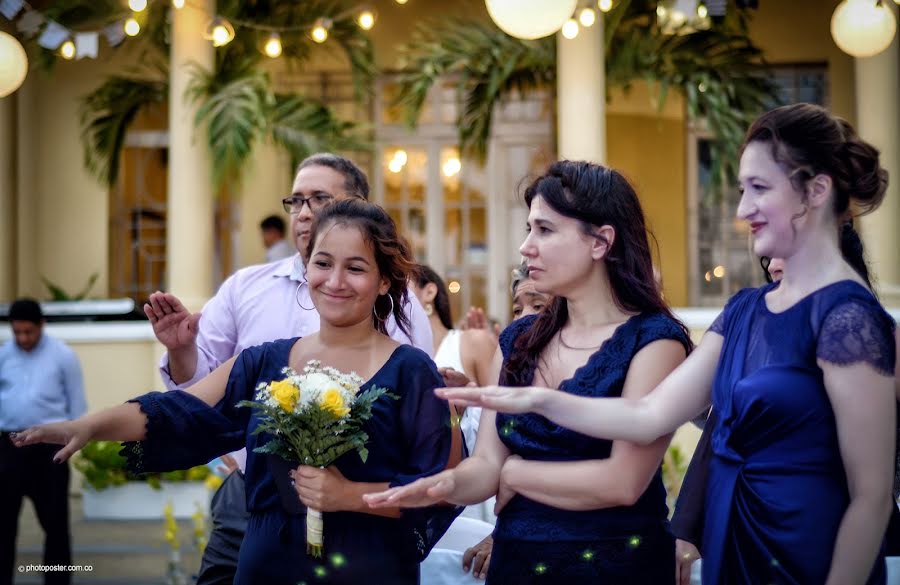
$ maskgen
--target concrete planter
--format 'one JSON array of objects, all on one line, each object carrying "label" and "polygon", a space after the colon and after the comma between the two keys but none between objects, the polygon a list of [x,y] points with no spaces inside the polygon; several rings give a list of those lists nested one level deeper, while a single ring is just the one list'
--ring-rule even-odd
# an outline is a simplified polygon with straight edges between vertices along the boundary
[{"label": "concrete planter", "polygon": [[83,492],[83,510],[85,519],[110,520],[162,520],[164,506],[171,501],[175,518],[182,519],[190,518],[197,510],[198,503],[203,512],[207,514],[211,492],[203,482],[162,482],[162,489],[156,490],[143,482],[130,482],[120,486],[113,487],[98,491],[86,485]]}]

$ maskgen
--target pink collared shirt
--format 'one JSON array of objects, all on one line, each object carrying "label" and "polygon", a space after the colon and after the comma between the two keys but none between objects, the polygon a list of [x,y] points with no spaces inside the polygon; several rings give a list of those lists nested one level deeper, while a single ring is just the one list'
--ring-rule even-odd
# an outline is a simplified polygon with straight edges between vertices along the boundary
[{"label": "pink collared shirt", "polygon": [[[215,296],[207,302],[202,311],[197,340],[198,354],[197,367],[192,379],[178,385],[170,378],[167,353],[163,355],[160,364],[161,378],[168,389],[185,388],[197,382],[223,363],[246,348],[270,341],[312,334],[319,330],[319,316],[312,303],[303,273],[303,265],[298,253],[291,257],[275,262],[247,267],[237,271],[224,282]],[[410,319],[411,339],[400,331],[392,316],[388,324],[388,331],[391,337],[400,343],[411,344],[431,355],[433,354],[432,332],[428,318],[419,302],[410,290],[406,311]],[[313,310],[304,310],[301,305]]]}]

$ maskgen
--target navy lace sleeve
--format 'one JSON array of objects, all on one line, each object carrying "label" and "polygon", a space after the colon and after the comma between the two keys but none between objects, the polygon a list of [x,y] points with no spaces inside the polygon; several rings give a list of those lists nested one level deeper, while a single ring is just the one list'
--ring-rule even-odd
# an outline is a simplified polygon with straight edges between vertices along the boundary
[{"label": "navy lace sleeve", "polygon": [[261,351],[257,348],[251,348],[241,353],[234,363],[224,398],[212,408],[194,395],[182,390],[149,393],[130,400],[139,404],[147,419],[145,440],[123,443],[122,455],[126,458],[128,468],[135,473],[156,472],[184,469],[204,464],[222,454],[237,450],[245,446],[247,424],[251,409],[235,407],[239,401],[252,398],[252,384],[246,384],[246,379],[255,380],[254,372],[259,369]]},{"label": "navy lace sleeve", "polygon": [[512,322],[501,332],[499,339],[499,345],[501,349],[504,361],[508,359],[512,351],[516,339],[531,327],[537,319],[538,315],[528,315]]},{"label": "navy lace sleeve", "polygon": [[[399,471],[390,483],[391,487],[408,484],[420,478],[436,474],[444,470],[449,460],[451,441],[449,404],[435,396],[434,389],[443,386],[443,380],[431,359],[422,351],[410,348],[405,352],[401,369],[402,400],[399,423],[408,448],[409,457],[405,468]],[[462,507],[450,506],[433,506],[421,509],[408,509],[403,511],[403,520],[412,538],[412,553],[418,561],[424,559],[461,511]]]},{"label": "navy lace sleeve", "polygon": [[896,353],[892,319],[879,306],[858,300],[851,300],[839,304],[829,311],[822,324],[817,341],[816,356],[821,360],[842,366],[864,363],[868,364],[886,376],[894,376]]},{"label": "navy lace sleeve", "polygon": [[692,349],[692,344],[688,332],[676,321],[667,315],[661,314],[653,314],[646,317],[641,324],[640,331],[635,349],[635,353],[647,345],[656,341],[665,339],[679,342],[684,348],[688,355]]}]

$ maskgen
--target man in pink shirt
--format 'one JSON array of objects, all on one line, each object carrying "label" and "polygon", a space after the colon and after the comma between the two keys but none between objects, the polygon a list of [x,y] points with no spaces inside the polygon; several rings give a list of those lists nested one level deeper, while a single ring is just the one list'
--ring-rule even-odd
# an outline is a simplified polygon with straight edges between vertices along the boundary
[{"label": "man in pink shirt", "polygon": [[[291,195],[283,200],[284,209],[290,214],[290,234],[299,253],[279,261],[240,269],[227,279],[199,313],[191,314],[173,294],[155,292],[143,309],[153,326],[156,337],[168,349],[160,364],[161,376],[168,389],[189,387],[245,348],[274,340],[308,335],[319,330],[319,316],[312,303],[304,273],[304,258],[315,213],[334,201],[354,197],[367,199],[369,190],[365,174],[348,159],[329,153],[311,155],[299,165]],[[232,472],[212,501],[213,530],[205,552],[197,585],[216,585],[232,582],[237,564],[237,553],[246,525],[246,515],[243,476]],[[392,338],[402,343],[410,343],[431,355],[433,351],[432,334],[428,318],[414,295],[410,293],[406,311],[410,318],[411,340],[392,321],[387,325]],[[246,453],[233,454],[242,470]]]}]

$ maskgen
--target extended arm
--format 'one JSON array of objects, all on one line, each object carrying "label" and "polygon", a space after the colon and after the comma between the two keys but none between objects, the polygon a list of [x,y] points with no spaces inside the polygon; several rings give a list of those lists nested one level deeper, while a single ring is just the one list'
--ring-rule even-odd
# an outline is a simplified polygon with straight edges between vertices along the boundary
[{"label": "extended arm", "polygon": [[454,468],[429,477],[420,479],[408,485],[366,495],[364,499],[372,507],[415,507],[428,506],[443,501],[461,505],[468,505],[481,502],[496,494],[501,467],[510,453],[500,440],[496,430],[495,413],[491,411],[483,411],[475,453]]},{"label": "extended arm", "polygon": [[639,399],[625,398],[612,399],[580,397],[550,389],[533,387],[523,388],[490,387],[484,388],[449,388],[438,390],[439,395],[467,406],[474,405],[505,412],[536,412],[558,424],[586,435],[613,440],[624,440],[648,446],[661,437],[673,432],[682,424],[692,418],[708,404],[723,339],[718,333],[708,332],[696,350],[651,392]]},{"label": "extended arm", "polygon": [[[502,485],[533,500],[558,508],[572,510],[584,510],[633,505],[646,490],[657,469],[668,445],[671,435],[667,435],[644,447],[623,441],[614,441],[609,459],[566,462],[531,461],[515,458],[509,459],[504,466],[501,477]],[[685,348],[674,340],[660,340],[645,347],[632,359],[622,393],[625,398],[638,399],[646,395],[685,359]]]},{"label": "extended arm", "polygon": [[[71,421],[52,423],[30,428],[18,434],[14,439],[15,445],[20,446],[41,443],[60,444],[65,446],[53,457],[58,462],[65,461],[91,440],[136,441],[144,440],[146,436],[147,417],[137,403],[126,403]],[[212,406],[216,404],[224,397],[227,383],[234,360],[234,358],[186,391]]]}]

